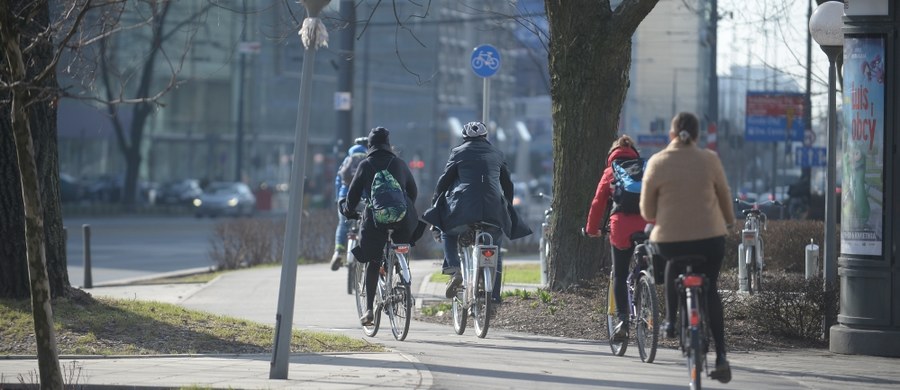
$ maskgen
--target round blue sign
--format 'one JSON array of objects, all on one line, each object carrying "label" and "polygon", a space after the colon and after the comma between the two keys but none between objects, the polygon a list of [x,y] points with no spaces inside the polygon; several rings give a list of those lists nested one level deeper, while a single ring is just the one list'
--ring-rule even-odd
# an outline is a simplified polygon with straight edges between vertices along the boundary
[{"label": "round blue sign", "polygon": [[474,48],[471,58],[471,65],[474,72],[479,76],[485,78],[491,77],[493,75],[499,70],[501,63],[501,59],[499,51],[494,47],[490,45],[482,45]]}]

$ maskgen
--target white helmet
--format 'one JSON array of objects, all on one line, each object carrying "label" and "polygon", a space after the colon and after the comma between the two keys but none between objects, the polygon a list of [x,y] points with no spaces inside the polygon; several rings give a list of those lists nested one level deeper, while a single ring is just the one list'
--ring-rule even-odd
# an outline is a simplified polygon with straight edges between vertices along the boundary
[{"label": "white helmet", "polygon": [[487,127],[484,123],[476,121],[468,123],[464,125],[462,130],[462,134],[464,138],[472,138],[479,137],[487,135]]}]

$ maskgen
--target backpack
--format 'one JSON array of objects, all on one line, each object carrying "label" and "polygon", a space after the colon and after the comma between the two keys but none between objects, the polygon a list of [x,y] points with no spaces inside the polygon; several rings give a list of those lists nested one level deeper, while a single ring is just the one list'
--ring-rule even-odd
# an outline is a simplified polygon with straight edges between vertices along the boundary
[{"label": "backpack", "polygon": [[640,214],[640,194],[642,186],[642,179],[646,165],[646,160],[639,157],[634,159],[626,159],[614,160],[612,164],[613,180],[613,191],[612,198],[614,205],[610,214],[621,211],[627,214]]},{"label": "backpack", "polygon": [[407,198],[405,193],[399,183],[388,170],[394,159],[393,157],[384,169],[377,170],[372,181],[369,201],[373,216],[374,221],[376,226],[396,223],[402,221],[407,212]]},{"label": "backpack", "polygon": [[357,170],[359,163],[366,158],[366,153],[355,153],[350,155],[345,158],[340,167],[338,172],[341,178],[343,185],[349,187],[350,183],[352,180]]}]

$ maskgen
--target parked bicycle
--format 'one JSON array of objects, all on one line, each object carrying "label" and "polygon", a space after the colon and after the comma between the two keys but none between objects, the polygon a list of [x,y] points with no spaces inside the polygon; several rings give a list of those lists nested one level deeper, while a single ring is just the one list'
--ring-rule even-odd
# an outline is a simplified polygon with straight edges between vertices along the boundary
[{"label": "parked bicycle", "polygon": [[469,231],[460,235],[458,242],[458,251],[462,264],[461,270],[463,279],[462,287],[452,299],[452,312],[454,331],[461,336],[465,331],[470,311],[473,318],[476,334],[480,338],[484,338],[488,331],[491,313],[492,292],[494,287],[495,273],[497,267],[499,247],[493,243],[493,237],[485,229],[499,230],[499,227],[482,222],[470,225]]},{"label": "parked bicycle", "polygon": [[745,218],[744,227],[741,232],[741,243],[739,246],[739,259],[744,262],[746,273],[741,276],[741,284],[746,284],[749,293],[760,292],[763,288],[762,274],[764,267],[764,242],[760,234],[760,230],[765,230],[767,225],[767,215],[759,208],[762,206],[772,204],[780,207],[783,204],[778,201],[768,200],[761,202],[749,202],[736,198],[735,203],[740,205],[749,206],[750,208],[741,210]]},{"label": "parked bicycle", "polygon": [[[546,266],[549,262],[550,254],[550,220],[553,210],[549,205],[548,207],[544,212],[544,220],[541,226],[541,232],[542,234],[539,240],[539,253],[541,265],[542,279],[542,285],[545,281],[547,276]],[[552,198],[549,194],[539,193],[537,197],[547,200],[548,202],[552,202]]]},{"label": "parked bicycle", "polygon": [[[635,247],[630,264],[632,270],[628,275],[626,284],[627,300],[629,307],[629,323],[635,330],[636,342],[641,360],[647,363],[652,363],[655,359],[658,344],[659,332],[659,312],[653,260],[655,253],[649,241],[648,233],[642,232],[636,232],[630,237]],[[613,337],[618,320],[614,291],[614,274],[611,269],[609,280],[607,314],[607,326],[611,351],[617,356],[624,356],[628,346],[628,340],[617,340]],[[583,228],[582,235],[587,236]]]},{"label": "parked bicycle", "polygon": [[384,255],[381,262],[370,262],[365,264],[356,262],[355,271],[355,284],[354,288],[358,315],[362,316],[366,309],[367,292],[365,285],[367,268],[375,266],[380,267],[375,300],[374,318],[372,324],[362,326],[365,334],[370,337],[374,337],[379,330],[382,311],[386,311],[394,338],[399,341],[403,341],[407,337],[410,323],[413,300],[411,293],[411,274],[406,257],[410,247],[408,244],[395,244],[391,238],[393,230],[389,228],[387,241],[384,248]]}]

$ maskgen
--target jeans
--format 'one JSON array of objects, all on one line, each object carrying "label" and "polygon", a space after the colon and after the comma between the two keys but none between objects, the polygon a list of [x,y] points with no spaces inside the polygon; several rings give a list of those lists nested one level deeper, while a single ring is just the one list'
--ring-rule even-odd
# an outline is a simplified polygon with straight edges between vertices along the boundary
[{"label": "jeans", "polygon": [[351,248],[346,248],[348,231],[349,233],[350,224],[347,218],[342,215],[338,209],[339,220],[336,228],[335,237],[335,251],[347,252],[345,251]]},{"label": "jeans", "polygon": [[[468,226],[462,225],[441,233],[441,238],[445,256],[442,267],[444,271],[454,271],[459,272],[461,265],[461,261],[457,250],[459,235],[469,230]],[[492,297],[495,301],[499,301],[501,293],[502,269],[502,258],[500,250],[503,236],[501,230],[485,230],[493,237],[493,244],[498,247],[497,260],[497,266],[493,286]]]}]

